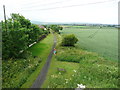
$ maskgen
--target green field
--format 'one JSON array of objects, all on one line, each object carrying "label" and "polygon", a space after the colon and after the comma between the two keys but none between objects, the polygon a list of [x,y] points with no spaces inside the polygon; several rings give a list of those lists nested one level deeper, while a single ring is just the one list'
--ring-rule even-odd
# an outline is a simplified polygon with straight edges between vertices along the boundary
[{"label": "green field", "polygon": [[[118,88],[118,78],[119,80],[118,73],[118,66],[117,62],[115,62],[111,60],[106,60],[102,57],[100,57],[97,53],[89,52],[85,50],[81,49],[77,47],[66,47],[59,45],[61,44],[62,36],[60,35],[56,35],[57,37],[57,45],[56,47],[57,51],[57,55],[53,55],[53,56],[49,70],[45,81],[42,87],[45,88],[77,88],[77,84],[81,84],[85,85],[86,88]],[[63,71],[59,71],[58,68],[61,68],[65,70],[65,72]]]},{"label": "green field", "polygon": [[76,47],[84,49],[90,51],[95,52],[107,59],[112,60],[118,60],[118,30],[116,28],[108,27],[104,27],[100,28],[96,26],[90,27],[86,26],[82,27],[69,26],[71,27],[66,27],[60,32],[63,34],[71,34],[71,33],[76,35],[76,36],[79,40],[79,41],[76,46]]}]

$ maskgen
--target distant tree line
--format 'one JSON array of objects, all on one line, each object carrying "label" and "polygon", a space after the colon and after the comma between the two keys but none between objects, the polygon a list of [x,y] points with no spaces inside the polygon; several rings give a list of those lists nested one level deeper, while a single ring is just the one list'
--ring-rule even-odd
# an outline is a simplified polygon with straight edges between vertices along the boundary
[{"label": "distant tree line", "polygon": [[63,28],[62,26],[58,25],[49,25],[49,28],[53,30],[53,32],[56,32],[60,34],[60,30],[64,29]]}]

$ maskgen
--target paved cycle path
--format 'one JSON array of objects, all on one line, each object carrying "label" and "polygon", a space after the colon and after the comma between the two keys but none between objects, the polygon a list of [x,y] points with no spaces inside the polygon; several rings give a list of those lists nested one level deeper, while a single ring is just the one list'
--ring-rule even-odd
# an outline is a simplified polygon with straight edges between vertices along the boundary
[{"label": "paved cycle path", "polygon": [[41,88],[42,85],[46,78],[47,73],[49,68],[52,57],[54,48],[55,48],[57,41],[55,34],[54,36],[54,43],[52,47],[52,50],[51,50],[46,62],[41,71],[39,75],[31,87],[32,88]]}]

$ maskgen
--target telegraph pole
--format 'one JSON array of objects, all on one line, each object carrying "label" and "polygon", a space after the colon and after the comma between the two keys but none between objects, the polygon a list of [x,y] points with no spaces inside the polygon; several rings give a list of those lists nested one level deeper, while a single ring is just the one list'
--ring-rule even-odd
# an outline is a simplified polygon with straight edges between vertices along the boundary
[{"label": "telegraph pole", "polygon": [[6,15],[5,9],[5,5],[3,5],[4,16],[5,24],[5,28],[7,32],[7,26]]}]

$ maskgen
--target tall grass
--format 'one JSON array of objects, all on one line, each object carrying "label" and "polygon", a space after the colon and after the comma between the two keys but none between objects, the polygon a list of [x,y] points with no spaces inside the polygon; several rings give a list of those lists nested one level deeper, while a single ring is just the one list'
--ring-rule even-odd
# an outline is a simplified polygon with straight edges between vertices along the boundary
[{"label": "tall grass", "polygon": [[60,61],[74,62],[78,63],[82,60],[89,59],[92,57],[95,57],[95,55],[94,55],[90,52],[84,51],[84,53],[81,49],[81,51],[74,48],[75,47],[69,48],[71,47],[61,48],[63,47],[59,48],[63,50],[61,51],[58,50],[58,52],[56,56],[56,59]]},{"label": "tall grass", "polygon": [[[77,86],[77,84],[82,84],[86,86],[86,88],[118,88],[118,78],[119,80],[118,72],[118,68],[117,63],[112,61],[106,60],[103,58],[94,53],[88,52],[83,50],[79,50],[74,48],[63,47],[58,49],[57,48],[58,52],[57,56],[55,56],[56,60],[61,61],[62,61],[66,62],[65,66],[66,65],[67,67],[67,63],[67,61],[69,66],[69,62],[76,62],[72,60],[76,60],[74,58],[79,61],[79,68],[77,69],[69,71],[68,69],[65,69],[65,67],[63,67],[66,71],[66,73],[62,73],[56,69],[56,70],[52,72],[50,76],[47,77],[49,77],[47,82],[49,82],[47,86],[47,87],[52,88],[76,88]],[[76,55],[76,57],[68,57],[71,56],[71,52],[74,55]],[[81,59],[77,59],[77,55],[79,57],[84,57]],[[76,67],[77,66],[72,66],[71,69],[74,67]],[[67,75],[70,74],[70,75],[68,78]],[[71,73],[71,71],[75,72],[73,73]],[[66,52],[70,52],[66,54]],[[61,62],[61,66],[63,63]]]}]

